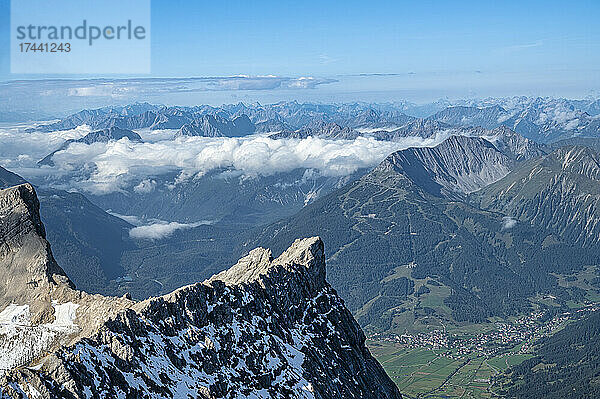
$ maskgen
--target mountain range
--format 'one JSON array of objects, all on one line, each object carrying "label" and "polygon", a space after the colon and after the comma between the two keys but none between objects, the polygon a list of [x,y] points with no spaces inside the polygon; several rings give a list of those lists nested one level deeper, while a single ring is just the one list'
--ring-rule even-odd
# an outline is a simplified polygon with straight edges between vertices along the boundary
[{"label": "mountain range", "polygon": [[[449,323],[480,322],[492,316],[506,316],[526,311],[534,304],[536,295],[550,294],[562,303],[582,296],[578,288],[564,289],[553,274],[568,274],[599,262],[595,246],[586,246],[584,241],[575,241],[553,226],[497,207],[482,208],[470,198],[482,192],[491,193],[490,198],[503,199],[505,194],[498,187],[520,187],[516,175],[531,164],[563,156],[574,150],[562,149],[531,161],[516,162],[482,138],[452,137],[435,148],[419,148],[403,150],[391,155],[375,169],[358,180],[308,205],[297,214],[259,230],[241,246],[266,245],[280,251],[298,234],[308,236],[318,232],[332,248],[328,261],[330,279],[364,327],[376,331],[419,330],[426,323],[441,326]],[[568,156],[563,161],[570,164],[576,171],[582,168],[575,158]],[[556,214],[567,225],[571,213]],[[572,211],[589,209],[585,202]],[[592,235],[593,223],[587,227]]]},{"label": "mountain range", "polygon": [[[394,136],[431,134],[445,126],[460,127],[481,127],[490,130],[504,125],[529,139],[542,143],[549,143],[573,137],[599,137],[600,125],[598,101],[518,97],[454,103],[444,101],[420,108],[406,103],[390,104],[377,104],[359,103],[338,105],[285,102],[268,105],[241,103],[221,106],[171,107],[157,106],[144,103],[120,107],[110,107],[93,110],[85,110],[53,123],[39,126],[32,130],[51,131],[71,129],[84,124],[96,131],[114,126],[124,129],[178,129],[180,134],[210,136],[240,136],[254,132],[271,133],[281,132],[277,137],[305,137],[309,135],[321,135],[334,138],[350,138],[358,133],[370,132],[385,140],[385,131],[398,130]],[[407,125],[414,121],[417,126]],[[336,133],[337,129],[347,132]],[[427,108],[430,113],[424,113]]]},{"label": "mountain range", "polygon": [[[595,262],[594,248],[596,243],[582,238],[582,230],[594,238],[593,223],[586,226],[565,222],[589,212],[589,198],[576,207],[568,189],[563,193],[555,189],[558,200],[571,201],[555,208],[569,211],[573,214],[549,213],[529,214],[539,199],[513,199],[512,191],[504,192],[501,187],[522,187],[511,183],[524,175],[532,177],[530,193],[538,193],[537,187],[546,184],[531,173],[532,165],[573,165],[570,169],[551,168],[538,176],[556,180],[557,188],[568,187],[566,183],[582,171],[593,177],[594,150],[586,149],[590,164],[577,171],[583,156],[549,162],[568,153],[563,147],[547,155],[549,148],[523,138],[506,127],[493,129],[469,128],[470,135],[452,136],[437,147],[410,148],[392,154],[370,173],[362,172],[351,179],[320,178],[323,191],[311,198],[282,183],[287,179],[280,175],[230,184],[217,173],[194,181],[197,193],[189,186],[130,197],[119,193],[109,196],[89,196],[96,205],[69,192],[42,194],[42,214],[51,224],[70,228],[51,228],[48,233],[56,239],[56,252],[68,273],[92,292],[119,293],[132,292],[136,298],[163,293],[220,271],[219,265],[233,260],[227,249],[238,245],[237,253],[243,255],[248,247],[263,245],[282,252],[297,236],[322,235],[332,247],[329,263],[331,281],[363,326],[379,331],[420,328],[419,314],[428,314],[433,323],[482,321],[491,316],[512,314],[529,308],[531,298],[540,293],[551,293],[563,302],[580,293],[560,288],[551,273],[565,273]],[[135,227],[101,209],[110,209],[118,215],[132,215],[184,221],[192,226],[173,233],[158,245],[151,239],[136,239],[129,232]],[[291,182],[302,180],[305,171],[290,173]],[[85,275],[95,275],[96,287],[86,282]],[[216,220],[200,225],[193,223],[217,215]],[[265,198],[265,194],[278,191],[277,200]],[[93,234],[94,228],[109,232],[105,236]],[[551,255],[555,258],[545,265],[540,260]],[[479,259],[480,264],[473,271],[471,259]],[[423,306],[434,298],[438,301],[436,306]],[[508,285],[515,287],[513,292],[502,291]],[[589,182],[578,187],[592,187],[593,181]],[[583,191],[573,198],[583,198]],[[393,294],[397,287],[401,295]]]},{"label": "mountain range", "polygon": [[551,229],[556,235],[569,242],[586,247],[593,247],[600,244],[600,154],[591,148],[576,146],[560,147],[548,156],[533,160],[516,169],[508,176],[494,185],[484,189],[476,195],[481,207],[502,212],[537,226]]},{"label": "mountain range", "polygon": [[199,118],[187,123],[180,128],[177,135],[210,137],[238,137],[247,135],[253,133],[256,129],[255,125],[251,122],[247,115],[243,114],[230,120],[219,115],[204,115]]},{"label": "mountain range", "polygon": [[527,138],[542,143],[549,143],[573,137],[598,137],[600,133],[600,119],[576,108],[572,105],[561,103],[549,104],[540,99],[521,109],[517,108],[509,111],[498,105],[486,107],[474,107],[460,106],[450,107],[429,117],[431,119],[454,126],[479,126],[490,129],[503,125],[508,127]]}]

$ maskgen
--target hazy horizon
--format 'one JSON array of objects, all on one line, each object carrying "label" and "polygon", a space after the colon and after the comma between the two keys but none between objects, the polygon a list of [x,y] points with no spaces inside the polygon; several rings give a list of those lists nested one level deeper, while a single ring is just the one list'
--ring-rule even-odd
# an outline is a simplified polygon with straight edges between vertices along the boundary
[{"label": "hazy horizon", "polygon": [[[473,1],[445,3],[380,1],[367,5],[361,2],[323,3],[311,1],[293,5],[267,1],[220,4],[181,3],[174,7],[171,3],[154,0],[151,4],[151,73],[146,75],[89,74],[85,75],[28,74],[11,74],[9,51],[0,52],[0,90],[5,101],[15,102],[14,98],[23,95],[19,90],[25,86],[31,95],[50,97],[49,92],[35,87],[57,78],[76,89],[84,82],[107,79],[100,94],[97,90],[68,92],[82,104],[114,104],[156,98],[162,103],[183,105],[232,103],[240,101],[270,103],[294,99],[301,101],[326,102],[364,101],[383,102],[403,100],[424,104],[441,98],[456,99],[516,96],[582,98],[600,96],[600,30],[595,17],[600,13],[600,3],[593,1],[578,2],[577,8],[558,1],[531,1],[526,8],[517,0],[488,5]],[[0,48],[9,48],[10,0],[0,0]],[[118,81],[123,86],[142,79],[150,85],[144,88],[144,98],[125,87],[110,87],[110,82]],[[194,77],[197,81],[214,82],[189,88],[189,81],[179,88],[152,86],[152,80],[163,80],[166,86]],[[231,79],[237,76],[251,77],[243,81]],[[128,63],[127,58],[121,58],[118,63]]]}]

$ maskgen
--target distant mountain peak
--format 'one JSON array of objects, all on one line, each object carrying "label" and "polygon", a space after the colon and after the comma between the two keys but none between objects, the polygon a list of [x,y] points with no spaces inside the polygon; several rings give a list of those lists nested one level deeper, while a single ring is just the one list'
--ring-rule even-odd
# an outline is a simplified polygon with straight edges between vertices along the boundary
[{"label": "distant mountain peak", "polygon": [[416,185],[428,192],[437,196],[453,196],[470,193],[478,190],[500,179],[508,174],[513,163],[511,159],[496,149],[493,144],[483,138],[463,136],[451,136],[435,147],[410,148],[396,152],[389,156],[377,169],[386,170],[392,170],[405,176]]},{"label": "distant mountain peak", "polygon": [[57,152],[66,150],[71,143],[82,143],[86,144],[99,143],[107,143],[105,142],[120,140],[124,138],[138,142],[142,140],[140,135],[128,129],[123,129],[116,126],[112,126],[106,128],[94,131],[87,134],[83,137],[78,139],[70,139],[66,141],[57,149],[38,162],[38,165],[43,165],[54,166],[54,162],[53,157]]},{"label": "distant mountain peak", "polygon": [[238,137],[248,135],[254,132],[256,128],[247,115],[243,114],[234,118],[231,120],[219,115],[208,114],[200,117],[182,126],[176,136],[191,136],[214,137]]}]

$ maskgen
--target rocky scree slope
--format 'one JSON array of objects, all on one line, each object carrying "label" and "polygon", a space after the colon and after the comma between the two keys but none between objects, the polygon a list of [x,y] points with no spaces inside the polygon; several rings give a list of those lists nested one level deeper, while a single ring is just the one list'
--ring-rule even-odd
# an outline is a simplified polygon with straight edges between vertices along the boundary
[{"label": "rocky scree slope", "polygon": [[507,156],[499,151],[489,142],[480,138],[460,136],[452,136],[434,148],[411,148],[393,153],[378,168],[389,168],[401,173],[413,181],[417,181],[430,193],[436,195],[444,194],[451,197],[456,194],[470,193],[488,185],[500,179],[508,174],[514,162]]}]

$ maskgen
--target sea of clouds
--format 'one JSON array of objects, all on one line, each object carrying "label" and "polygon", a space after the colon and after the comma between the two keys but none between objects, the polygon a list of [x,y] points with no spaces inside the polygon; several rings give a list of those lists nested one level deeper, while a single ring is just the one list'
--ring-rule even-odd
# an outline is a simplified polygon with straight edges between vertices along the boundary
[{"label": "sea of clouds", "polygon": [[311,137],[304,139],[272,139],[262,135],[254,135],[242,138],[173,137],[172,132],[164,131],[153,132],[141,131],[144,142],[135,142],[124,139],[107,143],[72,143],[66,150],[56,153],[53,158],[56,165],[38,167],[36,162],[60,146],[67,139],[81,137],[90,131],[85,125],[69,131],[48,133],[36,132],[29,133],[21,126],[0,128],[0,165],[37,184],[100,194],[122,191],[134,191],[140,193],[150,193],[156,186],[155,177],[170,173],[179,176],[169,184],[177,184],[216,169],[226,169],[247,177],[267,176],[302,168],[314,170],[325,176],[347,176],[360,169],[374,167],[387,156],[395,151],[415,146],[435,146],[444,140],[448,134],[443,133],[431,138],[411,137],[392,142],[363,138],[352,140],[328,140]]}]

